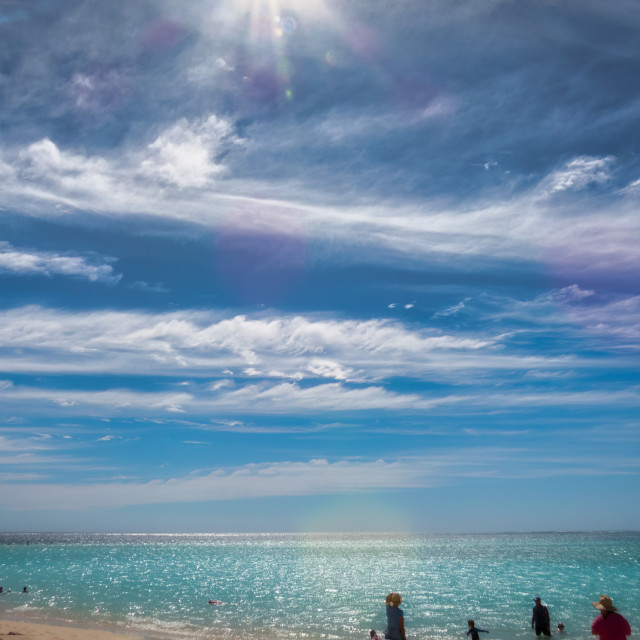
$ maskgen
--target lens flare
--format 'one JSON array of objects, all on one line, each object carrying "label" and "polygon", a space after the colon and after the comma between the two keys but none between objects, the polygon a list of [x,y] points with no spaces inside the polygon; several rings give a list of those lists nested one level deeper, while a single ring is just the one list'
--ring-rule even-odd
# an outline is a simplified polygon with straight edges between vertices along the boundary
[{"label": "lens flare", "polygon": [[228,227],[219,231],[215,248],[215,260],[217,275],[235,299],[245,304],[270,305],[282,300],[295,291],[305,276],[308,259],[306,239],[300,234],[290,231],[244,229]]},{"label": "lens flare", "polygon": [[284,34],[290,34],[297,30],[297,25],[298,27],[296,20],[292,17],[288,16],[280,19],[280,25],[282,30]]},{"label": "lens flare", "polygon": [[187,29],[183,24],[170,20],[162,19],[158,19],[150,25],[142,35],[141,40],[142,47],[145,52],[157,54],[171,49],[181,42],[187,36]]}]

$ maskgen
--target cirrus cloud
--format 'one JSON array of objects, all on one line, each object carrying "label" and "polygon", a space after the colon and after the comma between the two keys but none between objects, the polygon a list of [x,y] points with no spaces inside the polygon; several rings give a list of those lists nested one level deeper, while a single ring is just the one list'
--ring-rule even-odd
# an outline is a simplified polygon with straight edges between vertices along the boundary
[{"label": "cirrus cloud", "polygon": [[56,275],[60,275],[85,279],[94,282],[100,282],[108,284],[115,284],[119,282],[122,276],[115,273],[112,266],[107,263],[113,260],[102,258],[98,259],[94,258],[90,259],[82,256],[64,255],[49,251],[38,251],[31,249],[19,249],[4,241],[0,241],[0,272],[9,273],[15,275],[41,275],[49,277]]}]

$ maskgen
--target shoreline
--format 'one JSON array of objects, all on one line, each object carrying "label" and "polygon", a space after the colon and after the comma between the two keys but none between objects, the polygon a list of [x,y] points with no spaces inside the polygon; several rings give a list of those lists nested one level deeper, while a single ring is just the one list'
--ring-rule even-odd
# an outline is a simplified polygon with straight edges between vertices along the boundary
[{"label": "shoreline", "polygon": [[0,616],[0,640],[169,640],[172,636],[167,632],[130,629],[121,629],[114,625],[93,623],[89,621],[43,620],[30,618],[19,615],[12,615],[5,611]]},{"label": "shoreline", "polygon": [[5,640],[60,640],[143,640],[143,636],[138,633],[118,632],[97,627],[85,626],[77,624],[57,622],[58,623],[25,621],[14,618],[6,618],[4,613],[0,620],[0,639]]}]

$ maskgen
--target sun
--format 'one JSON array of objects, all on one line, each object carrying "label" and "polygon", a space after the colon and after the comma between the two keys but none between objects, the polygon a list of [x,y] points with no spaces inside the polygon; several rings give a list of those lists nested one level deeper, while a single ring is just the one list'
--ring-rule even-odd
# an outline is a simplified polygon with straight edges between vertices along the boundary
[{"label": "sun", "polygon": [[223,0],[213,8],[212,17],[216,26],[225,25],[234,38],[238,55],[230,54],[230,60],[220,58],[218,67],[235,71],[240,78],[242,95],[252,104],[279,105],[294,101],[296,97],[296,68],[294,52],[301,42],[301,33],[305,37],[314,31],[336,23],[335,17],[324,0]]},{"label": "sun", "polygon": [[250,26],[249,37],[254,38],[263,37],[267,28],[271,30],[272,38],[282,38],[294,32],[298,26],[298,20],[310,23],[332,21],[332,15],[324,0],[227,0],[227,5],[235,12],[249,17]]}]

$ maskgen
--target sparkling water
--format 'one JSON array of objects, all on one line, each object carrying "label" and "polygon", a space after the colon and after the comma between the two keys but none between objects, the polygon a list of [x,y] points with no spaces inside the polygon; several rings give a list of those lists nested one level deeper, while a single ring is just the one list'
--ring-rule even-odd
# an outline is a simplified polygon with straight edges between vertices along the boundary
[{"label": "sparkling water", "polygon": [[[175,638],[321,638],[340,640],[366,640],[370,629],[385,630],[385,596],[392,591],[401,592],[408,640],[465,638],[467,618],[474,618],[478,627],[490,630],[490,640],[535,639],[530,627],[533,598],[539,594],[550,611],[552,628],[564,621],[567,639],[590,638],[590,623],[597,613],[590,603],[606,592],[637,631],[640,620],[640,533],[547,533],[487,535],[374,535],[266,534],[260,535],[0,534],[0,585],[12,592],[0,595],[0,616],[105,624],[150,635],[165,631]],[[20,593],[28,585],[29,594]]]}]

